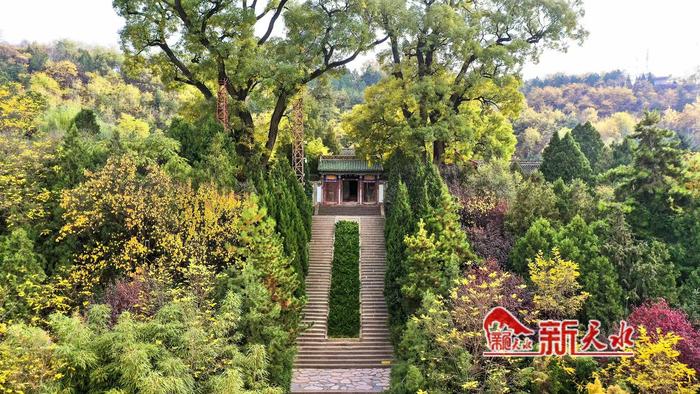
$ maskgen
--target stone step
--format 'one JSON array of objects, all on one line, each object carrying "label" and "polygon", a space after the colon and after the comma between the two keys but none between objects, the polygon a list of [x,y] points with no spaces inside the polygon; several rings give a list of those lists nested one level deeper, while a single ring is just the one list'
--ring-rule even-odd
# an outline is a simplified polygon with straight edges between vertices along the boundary
[{"label": "stone step", "polygon": [[370,343],[363,341],[351,341],[353,342],[330,340],[320,344],[308,344],[300,345],[299,348],[305,351],[333,351],[360,350],[371,350],[392,351],[394,346],[384,343]]},{"label": "stone step", "polygon": [[[295,363],[295,368],[308,368],[331,369],[347,369],[370,368],[391,368],[394,360],[364,360],[360,362],[357,360],[335,361],[333,363],[322,361],[306,361]],[[348,391],[347,393],[356,393]]]},{"label": "stone step", "polygon": [[356,340],[326,338],[327,329],[328,299],[331,279],[335,221],[341,217],[331,216],[313,216],[312,237],[309,244],[309,267],[306,279],[307,304],[304,309],[303,320],[305,331],[297,338],[298,352],[295,361],[295,368],[317,368],[322,369],[387,368],[391,366],[393,359],[393,347],[390,342],[388,325],[389,317],[384,295],[384,281],[386,270],[386,259],[383,217],[357,216],[355,220],[360,220],[360,297],[361,317],[360,338]]}]

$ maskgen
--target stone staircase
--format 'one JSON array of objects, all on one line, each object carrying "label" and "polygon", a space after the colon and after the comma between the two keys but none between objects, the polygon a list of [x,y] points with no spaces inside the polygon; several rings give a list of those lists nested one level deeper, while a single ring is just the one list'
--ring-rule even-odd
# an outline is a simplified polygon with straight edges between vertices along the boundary
[{"label": "stone staircase", "polygon": [[380,216],[382,207],[379,205],[368,205],[346,206],[327,206],[321,205],[316,208],[317,215],[326,216]]},{"label": "stone staircase", "polygon": [[[306,280],[306,287],[308,302],[304,311],[304,323],[312,325],[298,339],[298,351],[295,363],[295,376],[292,383],[292,392],[328,392],[328,390],[311,390],[307,387],[331,389],[335,392],[375,392],[383,390],[369,390],[370,387],[376,388],[388,383],[388,371],[375,374],[376,369],[386,369],[390,367],[393,357],[393,349],[389,339],[388,313],[383,294],[385,265],[384,217],[378,216],[358,216],[354,217],[317,215],[313,217],[312,232],[310,247],[309,270]],[[352,220],[360,222],[361,330],[360,339],[334,339],[326,337],[327,327],[328,304],[335,222],[339,220]],[[300,381],[302,376],[336,376],[325,380],[323,384],[305,381]],[[353,378],[361,368],[366,371],[361,375],[367,375],[369,380],[353,386]],[[375,375],[382,375],[382,382],[371,381]],[[346,369],[348,373],[343,375],[342,369]]]}]

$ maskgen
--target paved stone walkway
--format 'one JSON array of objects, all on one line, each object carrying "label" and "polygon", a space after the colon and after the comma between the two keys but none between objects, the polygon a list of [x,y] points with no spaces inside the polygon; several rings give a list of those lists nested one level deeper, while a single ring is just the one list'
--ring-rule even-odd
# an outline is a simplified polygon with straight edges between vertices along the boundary
[{"label": "paved stone walkway", "polygon": [[338,369],[306,369],[294,369],[293,374],[291,392],[320,392],[331,393],[354,392],[375,392],[379,393],[383,392],[389,388],[390,380],[390,368]]}]

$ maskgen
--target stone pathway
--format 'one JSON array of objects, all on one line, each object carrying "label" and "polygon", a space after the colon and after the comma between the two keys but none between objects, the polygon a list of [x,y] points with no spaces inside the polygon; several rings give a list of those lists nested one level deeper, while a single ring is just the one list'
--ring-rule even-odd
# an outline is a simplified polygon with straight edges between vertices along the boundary
[{"label": "stone pathway", "polygon": [[370,393],[379,393],[383,392],[389,388],[390,378],[390,368],[375,368],[369,369],[365,368],[363,369],[296,369],[293,374],[291,392],[323,392],[327,393],[338,392],[355,392],[360,391]]},{"label": "stone pathway", "polygon": [[[295,362],[291,388],[291,393],[333,392],[338,393],[373,393],[388,390],[390,369],[393,359],[393,348],[389,340],[388,313],[383,294],[386,252],[384,238],[384,218],[378,215],[356,216],[346,216],[339,211],[337,215],[317,215],[313,217],[309,261],[309,270],[306,280],[307,304],[304,311],[303,323],[310,327],[297,338],[298,350]],[[360,337],[351,339],[332,339],[327,337],[328,295],[330,283],[335,222],[339,220],[351,220],[360,222],[360,266],[361,286],[360,290],[361,326]]]}]

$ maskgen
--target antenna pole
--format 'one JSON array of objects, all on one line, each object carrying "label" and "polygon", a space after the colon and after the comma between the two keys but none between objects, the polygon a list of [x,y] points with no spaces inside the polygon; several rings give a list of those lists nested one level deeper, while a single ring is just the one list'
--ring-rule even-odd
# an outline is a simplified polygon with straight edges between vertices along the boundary
[{"label": "antenna pole", "polygon": [[226,78],[220,81],[220,82],[217,94],[217,119],[223,126],[224,130],[228,130],[229,123],[228,108],[228,98],[227,93],[226,86],[228,82]]},{"label": "antenna pole", "polygon": [[303,185],[305,181],[304,164],[304,135],[303,112],[303,99],[301,94],[298,99],[294,101],[292,110],[293,114],[292,125],[292,165],[298,180]]}]

